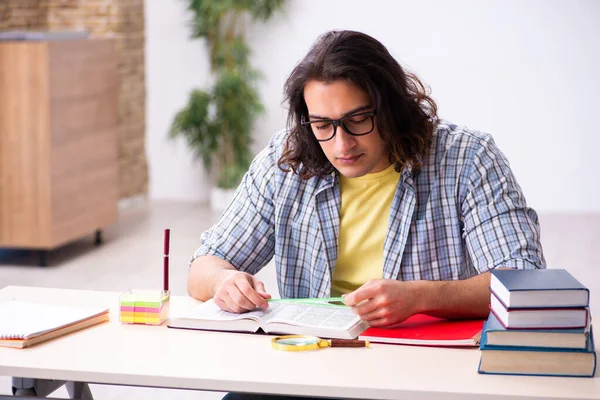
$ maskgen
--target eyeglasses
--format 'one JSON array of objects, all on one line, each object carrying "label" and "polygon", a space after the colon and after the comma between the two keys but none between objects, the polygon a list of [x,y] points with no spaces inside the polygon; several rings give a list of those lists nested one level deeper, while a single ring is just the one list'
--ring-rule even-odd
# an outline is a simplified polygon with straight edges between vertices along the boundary
[{"label": "eyeglasses", "polygon": [[355,136],[362,136],[371,133],[374,129],[374,118],[376,115],[376,110],[372,110],[374,111],[362,112],[346,116],[336,120],[334,119],[323,119],[308,121],[304,121],[304,117],[302,117],[301,124],[303,126],[310,126],[314,135],[318,141],[322,142],[330,140],[335,136],[338,126],[341,126],[344,131],[350,135]]}]

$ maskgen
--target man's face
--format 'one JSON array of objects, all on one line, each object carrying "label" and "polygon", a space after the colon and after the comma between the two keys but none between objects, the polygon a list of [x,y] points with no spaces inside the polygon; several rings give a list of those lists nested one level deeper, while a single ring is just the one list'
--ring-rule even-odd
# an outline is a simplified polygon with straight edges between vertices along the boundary
[{"label": "man's face", "polygon": [[[353,136],[344,131],[341,126],[337,127],[335,136],[330,140],[319,143],[327,158],[336,169],[343,175],[351,178],[363,176],[367,174],[382,171],[390,165],[386,145],[380,136],[375,121],[375,126],[372,132],[363,136]],[[307,83],[304,90],[304,98],[308,108],[310,120],[329,119],[337,119],[360,112],[372,111],[374,107],[370,103],[369,95],[353,84],[342,80],[335,81],[329,84],[312,80]]]}]

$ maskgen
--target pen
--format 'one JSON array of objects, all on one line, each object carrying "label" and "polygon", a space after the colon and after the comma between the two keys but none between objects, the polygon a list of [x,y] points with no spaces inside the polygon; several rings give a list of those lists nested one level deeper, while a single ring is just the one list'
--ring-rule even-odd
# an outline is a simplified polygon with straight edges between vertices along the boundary
[{"label": "pen", "polygon": [[170,233],[170,229],[164,229],[164,240],[163,273],[163,290],[168,292],[169,288],[169,249]]}]

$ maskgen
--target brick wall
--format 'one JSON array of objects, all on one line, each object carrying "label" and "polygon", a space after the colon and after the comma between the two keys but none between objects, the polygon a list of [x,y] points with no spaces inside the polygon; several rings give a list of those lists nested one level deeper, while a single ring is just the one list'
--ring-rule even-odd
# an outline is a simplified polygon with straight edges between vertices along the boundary
[{"label": "brick wall", "polygon": [[112,37],[116,39],[119,52],[119,141],[120,194],[122,199],[148,193],[148,170],[145,147],[145,77],[144,0],[0,0],[0,30],[87,30],[92,37]]},{"label": "brick wall", "polygon": [[47,29],[47,18],[48,0],[0,0],[0,30],[13,30],[17,29],[38,30]]},{"label": "brick wall", "polygon": [[148,185],[148,170],[145,146],[145,101],[146,97],[145,70],[144,0],[118,0],[119,6],[120,53],[121,57],[119,69],[121,77],[126,75],[127,79],[122,79],[119,100],[121,139],[120,158],[122,190],[122,197],[130,197],[142,193],[147,193]]}]

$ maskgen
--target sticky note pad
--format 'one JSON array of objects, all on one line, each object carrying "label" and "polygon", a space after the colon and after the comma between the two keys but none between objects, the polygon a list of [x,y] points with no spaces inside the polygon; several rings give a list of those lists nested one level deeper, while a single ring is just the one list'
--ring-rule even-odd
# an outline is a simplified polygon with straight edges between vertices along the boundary
[{"label": "sticky note pad", "polygon": [[162,324],[169,317],[170,291],[133,290],[125,293],[120,296],[120,320],[122,323],[135,324],[158,325]]}]

